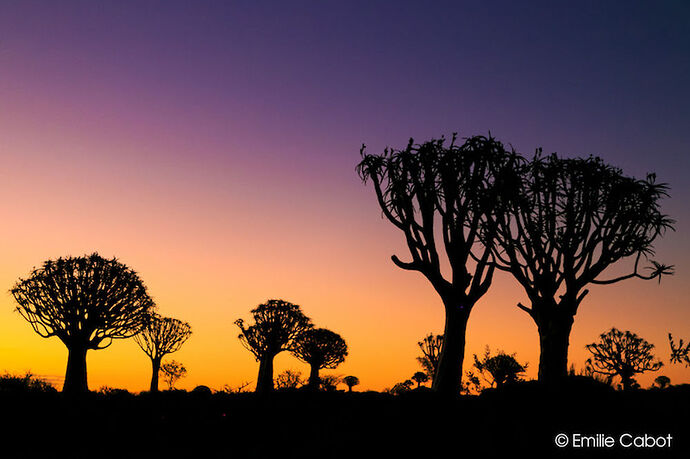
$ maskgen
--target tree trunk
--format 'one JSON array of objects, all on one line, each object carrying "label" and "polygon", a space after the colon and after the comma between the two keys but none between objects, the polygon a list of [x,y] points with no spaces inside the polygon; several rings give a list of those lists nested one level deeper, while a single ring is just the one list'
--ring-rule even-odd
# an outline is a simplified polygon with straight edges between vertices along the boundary
[{"label": "tree trunk", "polygon": [[150,392],[158,392],[160,367],[161,363],[161,358],[153,358],[152,361],[152,376],[150,386]]},{"label": "tree trunk", "polygon": [[450,304],[446,303],[446,316],[443,345],[441,351],[435,377],[433,379],[432,389],[442,394],[446,395],[455,396],[459,394],[461,389],[462,369],[464,357],[466,332],[467,323],[469,315],[469,308],[462,309],[458,304]]},{"label": "tree trunk", "polygon": [[540,357],[538,373],[538,379],[543,382],[550,383],[558,383],[567,377],[567,373],[569,338],[574,319],[572,315],[559,313],[549,313],[535,316],[538,328],[540,340]]},{"label": "tree trunk", "polygon": [[314,391],[318,391],[320,387],[319,364],[312,364],[311,367],[309,380],[308,385],[309,389]]},{"label": "tree trunk", "polygon": [[77,394],[88,392],[86,361],[87,348],[79,345],[75,345],[68,347],[68,359],[64,383],[62,393]]},{"label": "tree trunk", "polygon": [[622,389],[626,391],[628,391],[632,389],[634,385],[633,382],[634,381],[632,373],[625,371],[624,371],[620,374],[621,378],[621,381]]},{"label": "tree trunk", "polygon": [[259,370],[255,392],[260,393],[264,393],[273,391],[274,387],[273,374],[273,363],[274,355],[270,355],[265,357],[260,360]]}]

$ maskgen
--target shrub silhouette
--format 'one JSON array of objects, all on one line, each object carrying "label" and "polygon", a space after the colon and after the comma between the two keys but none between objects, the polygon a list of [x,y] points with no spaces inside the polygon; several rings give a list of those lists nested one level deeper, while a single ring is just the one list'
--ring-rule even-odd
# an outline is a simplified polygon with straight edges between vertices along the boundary
[{"label": "shrub silhouette", "polygon": [[320,377],[321,388],[327,392],[334,392],[337,390],[337,386],[342,382],[342,377],[339,375],[325,375]]},{"label": "shrub silhouette", "polygon": [[359,378],[355,376],[350,375],[343,378],[343,382],[347,385],[348,389],[348,392],[352,392],[352,388],[355,386],[360,384]]},{"label": "shrub silhouette", "polygon": [[634,375],[650,371],[658,371],[663,365],[660,361],[656,361],[652,351],[654,346],[630,331],[622,332],[614,327],[607,332],[600,335],[600,342],[592,343],[585,346],[588,351],[594,356],[587,361],[593,372],[608,376],[619,376],[624,390],[639,387],[634,379]]},{"label": "shrub silhouette", "polygon": [[161,361],[164,356],[179,350],[182,345],[191,335],[191,328],[189,324],[173,318],[162,317],[154,312],[150,316],[145,326],[140,333],[134,336],[135,341],[151,360],[152,366],[152,376],[149,390],[152,392],[158,392],[158,376],[160,371]]},{"label": "shrub silhouette", "polygon": [[198,395],[203,396],[210,396],[213,392],[208,386],[204,385],[199,385],[193,388],[191,392]]},{"label": "shrub silhouette", "polygon": [[[673,220],[660,211],[660,200],[667,196],[668,185],[656,182],[654,173],[641,180],[625,176],[622,171],[595,157],[570,159],[562,159],[555,155],[542,156],[539,150],[534,158],[506,171],[495,220],[487,222],[484,229],[494,245],[494,259],[499,268],[510,272],[524,289],[531,301],[531,307],[518,304],[519,308],[527,312],[536,323],[540,339],[539,381],[557,382],[566,376],[569,339],[576,311],[587,294],[588,284],[605,285],[633,278],[661,280],[662,275],[673,274],[673,267],[652,261],[649,274],[640,274],[640,259],[653,255],[653,242],[668,229],[673,229]],[[635,259],[631,271],[624,275],[608,279],[601,278],[607,268],[625,259]]]},{"label": "shrub silhouette", "polygon": [[273,299],[261,304],[251,311],[255,322],[252,326],[245,327],[242,319],[238,319],[235,323],[241,331],[238,337],[244,347],[250,351],[260,363],[256,387],[256,392],[262,393],[273,390],[273,360],[278,353],[286,350],[290,351],[294,349],[296,339],[307,330],[312,328],[311,320],[303,314],[299,306],[282,300]]},{"label": "shrub silhouette", "polygon": [[[443,138],[416,145],[411,140],[404,150],[385,150],[382,155],[365,154],[365,146],[361,150],[362,160],[356,169],[364,182],[371,181],[384,216],[396,227],[404,233],[412,261],[404,262],[394,255],[391,260],[402,269],[416,271],[424,275],[441,297],[445,310],[444,342],[432,386],[436,391],[455,396],[460,392],[467,323],[472,308],[487,291],[493,278],[494,265],[490,260],[493,241],[487,231],[483,238],[484,247],[480,243],[481,222],[493,214],[498,189],[503,186],[496,178],[503,176],[502,168],[512,168],[517,156],[507,152],[501,143],[490,137],[476,136],[469,138],[460,146],[455,145],[456,135],[447,147]],[[444,277],[436,240],[438,233],[442,235],[442,245],[451,273]]]},{"label": "shrub silhouette", "polygon": [[665,389],[666,388],[670,385],[671,381],[669,377],[662,375],[655,378],[654,382],[655,386],[661,389]]},{"label": "shrub silhouette", "polygon": [[131,337],[141,330],[154,305],[143,283],[135,272],[115,259],[105,259],[95,253],[85,257],[69,257],[45,261],[41,268],[33,270],[27,279],[20,279],[10,291],[18,303],[17,312],[30,323],[36,333],[45,338],[56,336],[64,343],[68,350],[68,359],[63,391],[67,393],[82,393],[88,391],[86,361],[87,351],[107,348],[113,340]]},{"label": "shrub silhouette", "polygon": [[48,381],[34,375],[30,372],[26,372],[23,376],[6,373],[0,377],[0,392],[58,392]]},{"label": "shrub silhouette", "polygon": [[300,360],[310,365],[311,370],[308,383],[308,387],[313,390],[318,390],[320,386],[319,370],[324,369],[335,369],[338,365],[344,361],[348,353],[346,342],[340,335],[324,328],[308,329],[296,339],[292,353]]},{"label": "shrub silhouette", "polygon": [[491,387],[500,387],[506,384],[514,383],[520,381],[522,376],[527,368],[527,363],[521,364],[517,361],[514,354],[507,354],[501,350],[497,354],[492,356],[488,345],[483,356],[480,360],[474,353],[474,367],[484,379]]},{"label": "shrub silhouette", "polygon": [[182,363],[172,360],[169,362],[167,362],[161,365],[160,371],[163,375],[164,379],[168,386],[168,390],[174,390],[174,384],[180,379],[186,376],[187,370]]},{"label": "shrub silhouette", "polygon": [[443,343],[443,335],[435,335],[430,333],[421,341],[417,343],[422,353],[422,357],[417,357],[417,360],[420,364],[425,372],[432,381],[436,372]]},{"label": "shrub silhouette", "polygon": [[387,391],[393,395],[399,395],[408,392],[412,389],[413,383],[411,380],[405,380],[405,381],[398,383],[395,384],[392,388]]},{"label": "shrub silhouette", "polygon": [[275,387],[278,389],[295,389],[303,384],[302,376],[301,372],[288,369],[279,374],[275,379]]}]

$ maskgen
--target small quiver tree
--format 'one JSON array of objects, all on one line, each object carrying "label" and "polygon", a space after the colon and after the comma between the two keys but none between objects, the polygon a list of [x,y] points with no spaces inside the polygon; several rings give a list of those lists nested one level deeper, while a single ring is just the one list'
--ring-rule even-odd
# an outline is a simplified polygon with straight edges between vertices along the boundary
[{"label": "small quiver tree", "polygon": [[348,353],[346,342],[340,335],[324,328],[306,330],[300,337],[296,339],[294,348],[292,352],[300,360],[310,365],[311,369],[308,385],[311,390],[318,390],[321,382],[319,376],[320,369],[335,369],[338,365],[344,361]]},{"label": "small quiver tree", "polygon": [[347,385],[348,389],[348,392],[352,392],[352,388],[355,386],[360,384],[359,378],[355,376],[350,375],[343,378],[343,382]]},{"label": "small quiver tree", "polygon": [[654,346],[635,334],[629,331],[622,332],[615,328],[611,328],[608,332],[601,334],[599,342],[586,345],[586,349],[592,354],[592,358],[587,360],[587,364],[591,367],[592,371],[607,376],[617,376],[621,378],[621,384],[624,391],[639,387],[633,376],[649,371],[657,371],[663,366],[662,362],[656,360],[652,352]]},{"label": "small quiver tree", "polygon": [[443,335],[435,335],[430,333],[421,341],[417,343],[422,353],[422,356],[416,358],[425,372],[433,382],[434,377],[437,369],[441,351],[443,344]]},{"label": "small quiver tree", "polygon": [[139,334],[135,335],[134,339],[139,346],[146,354],[150,358],[152,365],[152,376],[150,386],[150,392],[158,392],[158,379],[162,358],[166,355],[178,351],[184,342],[190,337],[192,332],[189,324],[173,318],[163,317],[154,313],[150,315],[146,325]]}]

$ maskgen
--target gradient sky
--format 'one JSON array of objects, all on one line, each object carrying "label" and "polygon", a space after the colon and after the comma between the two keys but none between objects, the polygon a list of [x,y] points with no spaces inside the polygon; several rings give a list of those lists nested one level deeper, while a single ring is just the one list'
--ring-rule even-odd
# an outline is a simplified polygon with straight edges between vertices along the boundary
[{"label": "gradient sky", "polygon": [[[390,254],[407,258],[402,234],[382,218],[371,188],[362,185],[355,172],[362,142],[373,152],[456,132],[467,135],[490,133],[528,155],[538,146],[568,156],[597,154],[635,177],[653,171],[672,187],[663,209],[677,220],[677,229],[657,244],[657,259],[676,265],[677,274],[661,283],[636,281],[594,288],[580,308],[571,337],[570,361],[580,369],[587,355],[583,347],[611,326],[632,330],[656,345],[660,357],[668,363],[667,332],[690,340],[690,244],[687,237],[690,221],[690,7],[684,1],[622,2],[396,2],[46,1],[1,1],[0,11],[0,217],[0,370],[42,374],[60,383],[68,355],[60,340],[39,338],[15,311],[9,288],[45,259],[94,252],[116,257],[139,272],[163,314],[189,321],[195,334],[175,357],[190,370],[178,387],[235,385],[256,379],[257,364],[239,342],[232,322],[266,299],[281,298],[301,305],[314,322],[342,334],[351,348],[348,360],[332,373],[359,376],[362,389],[381,390],[418,372],[416,342],[429,332],[443,332],[443,310],[437,295],[420,274],[401,271],[390,262]],[[467,359],[486,346],[516,353],[534,378],[538,361],[538,336],[533,321],[514,304],[526,298],[509,276],[500,274],[469,320]],[[149,362],[133,341],[127,339],[88,356],[89,385],[145,390],[150,378]],[[690,382],[690,368],[670,366],[639,380],[646,386],[660,373],[676,382]],[[309,374],[306,366],[285,353],[276,358],[276,373],[289,367]]]}]

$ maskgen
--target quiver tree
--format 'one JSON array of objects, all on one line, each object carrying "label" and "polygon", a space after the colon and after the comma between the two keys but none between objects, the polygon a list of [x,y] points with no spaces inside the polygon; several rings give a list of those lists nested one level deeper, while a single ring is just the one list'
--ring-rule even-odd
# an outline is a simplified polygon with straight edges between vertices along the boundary
[{"label": "quiver tree", "polygon": [[587,364],[593,372],[612,377],[617,376],[621,378],[622,389],[627,390],[637,387],[634,375],[649,371],[657,371],[663,366],[662,362],[656,360],[652,352],[654,346],[635,334],[629,331],[622,332],[615,328],[611,328],[608,332],[601,334],[599,342],[586,345],[586,349],[592,354],[592,359],[587,359]]},{"label": "quiver tree", "polygon": [[259,363],[259,370],[256,388],[256,392],[267,392],[273,390],[273,360],[278,353],[286,350],[290,351],[294,349],[296,339],[307,330],[312,328],[311,320],[302,313],[300,306],[281,300],[273,299],[261,304],[251,311],[255,324],[245,327],[243,319],[239,319],[234,323],[242,330],[238,337],[243,346],[253,354]]},{"label": "quiver tree", "polygon": [[[653,242],[668,229],[673,229],[673,221],[660,211],[660,200],[667,195],[667,185],[656,182],[653,173],[641,180],[625,176],[622,171],[595,157],[571,159],[562,159],[555,155],[543,156],[539,150],[532,160],[506,171],[504,192],[498,199],[496,218],[488,221],[486,227],[488,236],[494,243],[494,256],[498,267],[511,273],[524,289],[531,303],[529,307],[518,303],[519,308],[527,312],[537,325],[540,341],[539,381],[556,382],[567,375],[567,360],[570,332],[579,306],[587,294],[589,284],[606,285],[629,279],[658,279],[673,272],[673,267],[651,261],[646,273],[641,272],[640,261],[653,255]],[[633,263],[627,274],[605,279],[603,274],[609,267],[626,258]]]},{"label": "quiver tree", "polygon": [[189,324],[173,318],[163,317],[153,312],[150,316],[145,326],[139,334],[135,335],[134,339],[139,346],[146,354],[150,359],[152,363],[152,376],[150,386],[150,392],[158,392],[158,381],[162,358],[168,354],[178,351],[182,345],[191,336],[191,328]]},{"label": "quiver tree", "polygon": [[420,364],[425,372],[433,382],[434,375],[435,375],[443,343],[443,335],[435,335],[430,333],[421,341],[417,343],[422,353],[422,357],[417,357],[417,360]]},{"label": "quiver tree", "polygon": [[61,258],[45,261],[41,267],[33,270],[27,279],[20,279],[10,291],[19,305],[16,309],[23,318],[28,321],[36,333],[45,338],[56,336],[64,343],[68,350],[68,359],[63,390],[66,394],[88,392],[86,361],[86,351],[107,348],[114,339],[121,339],[133,336],[141,330],[154,305],[137,273],[115,259],[105,259],[95,253],[89,256]]},{"label": "quiver tree", "polygon": [[420,388],[421,385],[429,380],[429,377],[427,373],[419,371],[420,372],[415,372],[413,376],[412,375],[411,380],[417,383],[417,388]]},{"label": "quiver tree", "polygon": [[335,369],[338,365],[344,361],[348,353],[347,345],[343,338],[338,334],[324,328],[308,329],[295,340],[295,345],[292,352],[298,359],[310,365],[311,370],[308,383],[308,387],[313,390],[318,390],[321,382],[319,375],[320,369]]},{"label": "quiver tree", "polygon": [[[480,244],[481,222],[491,218],[494,208],[496,191],[503,186],[496,179],[503,176],[502,169],[508,167],[515,161],[515,155],[506,151],[501,143],[490,137],[477,136],[469,138],[460,146],[456,145],[456,136],[447,147],[443,138],[416,145],[411,140],[404,150],[385,150],[382,155],[365,154],[365,146],[361,149],[362,160],[356,169],[363,181],[372,183],[383,215],[404,234],[411,257],[411,261],[403,261],[394,255],[391,260],[402,269],[416,271],[425,276],[439,295],[445,308],[444,341],[432,386],[436,391],[454,395],[460,392],[467,322],[472,308],[487,291],[492,281],[494,267],[491,261],[491,237],[485,231],[484,245]],[[441,268],[447,264],[450,272],[444,276]]]},{"label": "quiver tree", "polygon": [[355,376],[350,375],[343,378],[343,382],[347,385],[348,389],[348,392],[352,392],[352,388],[355,386],[360,384],[359,378]]}]

